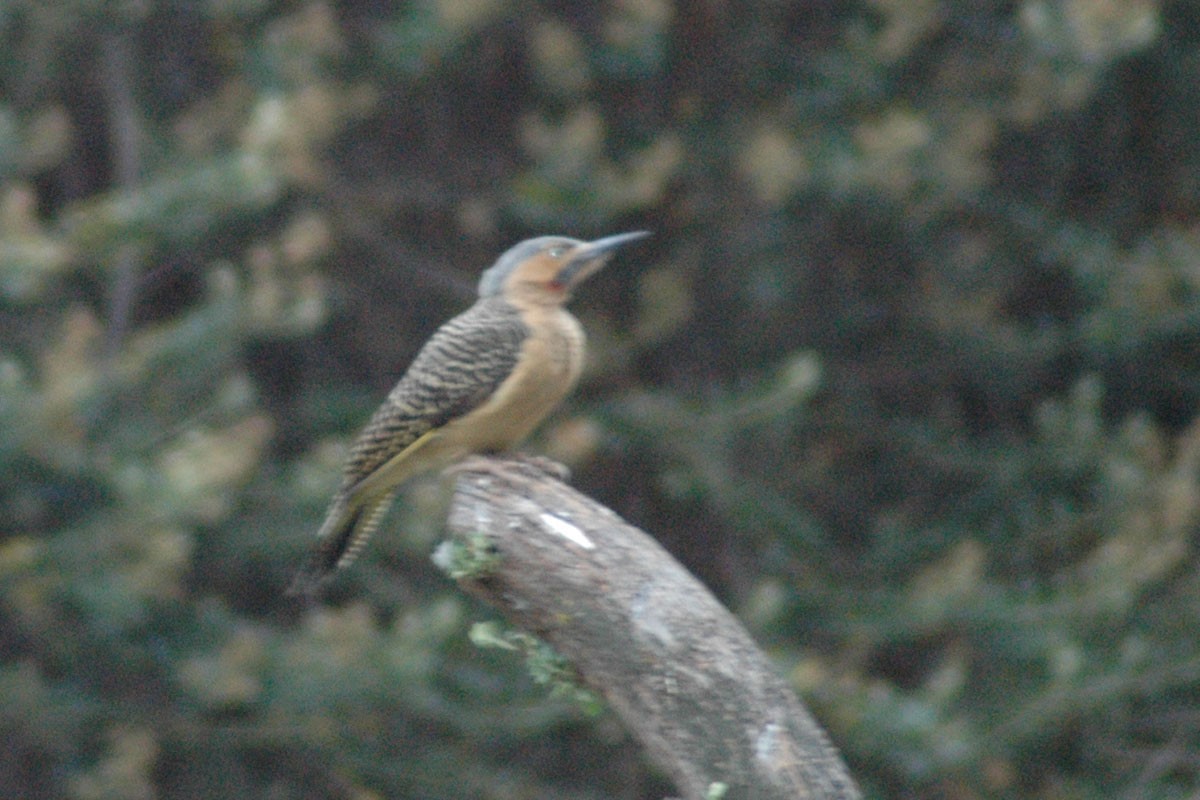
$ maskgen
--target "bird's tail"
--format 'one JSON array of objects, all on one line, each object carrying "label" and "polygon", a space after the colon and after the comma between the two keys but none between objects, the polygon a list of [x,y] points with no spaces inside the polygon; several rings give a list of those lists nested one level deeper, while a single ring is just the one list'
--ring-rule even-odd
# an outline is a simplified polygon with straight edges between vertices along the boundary
[{"label": "bird's tail", "polygon": [[321,584],[331,573],[352,563],[378,526],[391,505],[395,492],[390,492],[373,499],[352,505],[346,496],[338,496],[331,506],[306,562],[296,573],[287,591],[287,595],[302,595],[310,598],[314,597]]}]

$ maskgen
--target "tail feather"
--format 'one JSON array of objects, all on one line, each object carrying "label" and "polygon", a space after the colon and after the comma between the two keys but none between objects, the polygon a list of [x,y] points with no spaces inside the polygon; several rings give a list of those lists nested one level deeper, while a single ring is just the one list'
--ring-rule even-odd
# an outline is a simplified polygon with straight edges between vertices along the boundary
[{"label": "tail feather", "polygon": [[350,508],[345,498],[337,498],[328,513],[325,521],[318,533],[317,539],[305,563],[296,573],[287,591],[288,595],[314,596],[324,580],[335,571],[352,563],[379,525],[390,507],[395,493],[391,492]]}]

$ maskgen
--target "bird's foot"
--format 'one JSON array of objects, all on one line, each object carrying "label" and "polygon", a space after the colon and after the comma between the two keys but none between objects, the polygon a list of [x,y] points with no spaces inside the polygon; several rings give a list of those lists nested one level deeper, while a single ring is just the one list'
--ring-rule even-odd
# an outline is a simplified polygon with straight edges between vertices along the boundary
[{"label": "bird's foot", "polygon": [[454,476],[469,472],[484,472],[500,477],[505,477],[507,473],[504,463],[488,457],[475,454],[467,456],[461,460],[450,465],[443,470],[443,475]]},{"label": "bird's foot", "polygon": [[484,472],[503,478],[547,476],[560,481],[567,481],[571,473],[567,467],[549,458],[521,453],[507,454],[497,459],[478,455],[471,455],[445,469],[443,473],[451,476],[467,472]]},{"label": "bird's foot", "polygon": [[564,482],[568,481],[570,477],[570,471],[568,467],[548,457],[517,452],[507,456],[512,460],[557,480]]}]

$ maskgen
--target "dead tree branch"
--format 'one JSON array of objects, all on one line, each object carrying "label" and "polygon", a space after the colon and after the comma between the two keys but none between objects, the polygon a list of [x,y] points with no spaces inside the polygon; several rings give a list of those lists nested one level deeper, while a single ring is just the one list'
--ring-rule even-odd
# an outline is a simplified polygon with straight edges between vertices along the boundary
[{"label": "dead tree branch", "polygon": [[452,547],[484,567],[458,579],[463,589],[497,608],[516,625],[540,637],[574,665],[584,682],[602,695],[688,800],[703,800],[717,783],[727,786],[725,797],[761,800],[857,798],[861,795],[830,741],[735,618],[706,589],[649,536],[526,461],[474,459],[461,467],[448,524]]}]

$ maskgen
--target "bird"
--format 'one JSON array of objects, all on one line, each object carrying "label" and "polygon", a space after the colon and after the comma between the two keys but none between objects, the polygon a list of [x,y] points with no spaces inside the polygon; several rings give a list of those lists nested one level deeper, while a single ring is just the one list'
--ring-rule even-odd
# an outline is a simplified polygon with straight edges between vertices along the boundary
[{"label": "bird", "polygon": [[562,401],[578,381],[583,364],[586,340],[582,325],[564,306],[578,285],[601,268],[618,248],[650,235],[642,230],[586,241],[560,236],[543,236],[523,241],[504,252],[480,277],[476,303],[441,326],[419,350],[412,363],[354,441],[344,466],[342,479],[306,559],[289,585],[288,594],[313,598],[330,575],[352,563],[384,518],[400,485],[416,475],[445,468],[471,455],[501,452],[517,445]]}]

